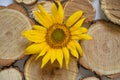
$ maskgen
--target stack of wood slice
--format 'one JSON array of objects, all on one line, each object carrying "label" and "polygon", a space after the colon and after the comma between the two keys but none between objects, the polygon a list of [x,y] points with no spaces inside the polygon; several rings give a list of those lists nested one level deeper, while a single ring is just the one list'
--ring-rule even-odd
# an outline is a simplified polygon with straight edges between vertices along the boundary
[{"label": "stack of wood slice", "polygon": [[82,41],[81,43],[83,50],[85,54],[84,55],[80,60],[80,64],[81,64],[88,69],[90,69],[100,75],[108,75],[120,73],[120,53],[119,55],[120,51],[120,26],[114,24],[110,22],[102,21],[97,21],[97,22],[90,26],[88,33],[88,34],[92,36],[94,38],[90,41]]},{"label": "stack of wood slice", "polygon": [[27,16],[24,15],[27,15],[26,11],[22,7],[15,4],[13,4],[7,7],[1,7],[0,12],[0,16],[1,14],[0,19],[0,65],[4,66],[8,66],[14,62],[16,60],[20,59],[24,57],[24,49],[28,46],[29,42],[29,41],[24,38],[21,34],[22,31],[29,29],[31,29],[32,21],[31,23],[30,18],[29,20]]},{"label": "stack of wood slice", "polygon": [[10,68],[2,70],[0,72],[0,80],[22,80],[23,76],[22,78],[22,73],[17,69],[13,68]]},{"label": "stack of wood slice", "polygon": [[95,10],[92,5],[90,1],[88,0],[68,0],[68,2],[66,2],[66,4],[64,8],[65,12],[65,17],[67,18],[75,12],[79,10],[82,10],[84,13],[84,15],[83,15],[86,19],[87,17],[86,21],[87,23],[93,21],[95,17]]},{"label": "stack of wood slice", "polygon": [[50,62],[48,63],[47,64],[42,70],[40,67],[41,63],[41,59],[40,59],[36,61],[35,60],[35,56],[32,56],[27,62],[25,65],[25,72],[24,70],[25,78],[27,80],[76,80],[77,78],[78,72],[78,68],[76,59],[72,57],[69,64],[69,68],[70,69],[66,70],[65,65],[65,63],[62,69],[59,69],[59,65],[57,61],[52,64]]},{"label": "stack of wood slice", "polygon": [[120,25],[120,0],[101,0],[101,5],[102,9],[109,20],[110,20],[115,23]]}]

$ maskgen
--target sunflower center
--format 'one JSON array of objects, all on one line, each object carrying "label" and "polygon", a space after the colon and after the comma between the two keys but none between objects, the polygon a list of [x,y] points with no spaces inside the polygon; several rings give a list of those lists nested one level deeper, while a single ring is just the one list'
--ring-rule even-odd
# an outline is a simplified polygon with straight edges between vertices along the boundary
[{"label": "sunflower center", "polygon": [[61,48],[65,46],[66,46],[70,39],[70,34],[69,29],[64,25],[56,24],[52,26],[48,29],[46,36],[46,41],[50,47],[55,48]]},{"label": "sunflower center", "polygon": [[52,37],[56,42],[60,42],[64,40],[65,36],[64,31],[61,29],[58,29],[54,30],[52,34]]}]

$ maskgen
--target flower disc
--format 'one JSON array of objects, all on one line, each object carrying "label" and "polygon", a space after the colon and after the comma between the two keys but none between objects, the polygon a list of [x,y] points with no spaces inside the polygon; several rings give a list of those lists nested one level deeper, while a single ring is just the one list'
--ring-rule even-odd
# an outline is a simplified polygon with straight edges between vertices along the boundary
[{"label": "flower disc", "polygon": [[46,35],[46,41],[49,45],[50,47],[55,48],[61,48],[65,46],[67,46],[65,45],[69,42],[70,38],[70,34],[69,29],[64,25],[56,24],[52,26],[46,31],[48,31]]}]

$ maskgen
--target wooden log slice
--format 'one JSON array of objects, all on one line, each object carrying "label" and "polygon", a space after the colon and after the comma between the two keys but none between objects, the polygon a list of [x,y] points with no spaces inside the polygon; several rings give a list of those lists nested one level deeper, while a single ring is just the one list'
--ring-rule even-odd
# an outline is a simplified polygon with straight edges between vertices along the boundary
[{"label": "wooden log slice", "polygon": [[51,13],[52,2],[48,1],[38,1],[37,4],[33,5],[34,6],[29,6],[31,11],[32,11],[32,15],[34,11],[39,10],[38,5],[39,4],[41,4],[50,15]]},{"label": "wooden log slice", "polygon": [[66,19],[67,18],[75,12],[79,10],[80,10],[84,11],[84,15],[83,16],[88,19],[86,19],[86,22],[90,22],[94,20],[95,14],[95,10],[92,5],[90,1],[88,0],[69,0],[66,4],[64,8],[65,14]]},{"label": "wooden log slice", "polygon": [[38,0],[14,0],[18,3],[23,3],[27,5],[31,5],[35,4]]},{"label": "wooden log slice", "polygon": [[95,77],[88,77],[81,80],[101,80]]},{"label": "wooden log slice", "polygon": [[69,68],[70,69],[66,70],[65,66],[61,69],[59,69],[59,66],[57,62],[56,62],[51,65],[51,63],[47,63],[47,64],[42,70],[40,67],[41,63],[41,59],[40,59],[36,61],[35,60],[34,56],[33,55],[30,59],[29,58],[27,62],[26,62],[24,71],[25,77],[26,80],[76,80],[78,73],[77,61],[73,58],[71,58],[69,66]]},{"label": "wooden log slice", "polygon": [[1,70],[0,73],[0,80],[22,80],[22,74],[20,73],[21,72],[14,68],[9,68],[7,69]]},{"label": "wooden log slice", "polygon": [[0,65],[4,66],[8,66],[13,62],[16,60],[17,60],[23,57],[24,50],[28,45],[29,41],[24,38],[21,34],[22,31],[29,29],[31,29],[31,24],[27,17],[20,12],[16,10],[12,9],[4,8],[5,9],[0,9]]},{"label": "wooden log slice", "polygon": [[101,0],[101,5],[102,9],[109,20],[110,20],[115,23],[120,25],[120,5],[119,7],[120,3],[120,0]]},{"label": "wooden log slice", "polygon": [[102,21],[98,21],[92,25],[91,26],[88,32],[88,34],[92,36],[94,38],[90,41],[83,41],[82,40],[81,45],[85,54],[84,55],[80,60],[80,63],[85,67],[92,70],[93,72],[94,70],[97,74],[104,75],[109,75],[113,74],[120,73],[120,26],[113,24],[109,22]]}]

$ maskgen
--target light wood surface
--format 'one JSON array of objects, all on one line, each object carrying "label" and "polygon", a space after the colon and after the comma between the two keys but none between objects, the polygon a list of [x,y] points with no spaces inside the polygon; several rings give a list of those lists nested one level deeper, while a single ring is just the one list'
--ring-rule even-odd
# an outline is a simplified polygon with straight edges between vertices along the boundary
[{"label": "light wood surface", "polygon": [[82,41],[81,43],[83,50],[85,54],[84,55],[80,60],[80,63],[85,67],[92,70],[93,72],[94,70],[97,74],[104,75],[109,75],[113,74],[120,73],[120,53],[119,55],[120,51],[120,26],[114,24],[109,22],[102,21],[98,21],[92,25],[91,26],[88,32],[88,34],[92,36],[94,38],[90,41]]},{"label": "light wood surface", "polygon": [[[19,11],[19,8],[15,8],[18,10],[12,9],[10,9],[10,7],[8,8],[0,9],[0,35],[1,33],[0,38],[0,65],[7,66],[8,66],[16,60],[17,60],[23,57],[24,50],[27,46],[29,43],[29,41],[24,38],[21,34],[22,31],[29,29],[31,29],[31,24],[28,18]],[[14,7],[16,7],[15,5]]]},{"label": "light wood surface", "polygon": [[88,77],[81,80],[101,80],[95,77]]},{"label": "light wood surface", "polygon": [[26,62],[24,71],[25,77],[26,80],[77,80],[78,73],[78,69],[77,62],[75,58],[71,58],[70,65],[69,63],[69,68],[70,69],[66,70],[65,65],[65,63],[62,69],[59,69],[59,67],[58,62],[56,62],[51,65],[51,63],[47,63],[47,64],[42,70],[40,67],[41,63],[41,59],[40,59],[36,61],[35,60],[33,55],[30,59],[29,58],[27,62]]},{"label": "light wood surface", "polygon": [[120,25],[120,0],[101,0],[101,5],[102,9],[109,20],[115,23]]},{"label": "light wood surface", "polygon": [[31,5],[36,3],[38,0],[14,0],[18,3],[23,3],[27,5]]},{"label": "light wood surface", "polygon": [[95,10],[92,5],[90,1],[88,0],[68,0],[68,3],[67,1],[64,8],[65,14],[66,19],[67,18],[75,12],[79,10],[82,10],[84,13],[84,17],[86,18],[86,22],[90,22],[94,20],[95,14]]},{"label": "light wood surface", "polygon": [[0,80],[22,80],[22,75],[17,69],[13,68],[6,68],[8,69],[1,70],[0,73]]}]

